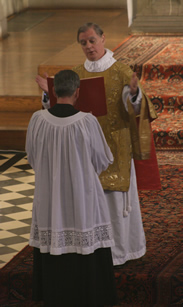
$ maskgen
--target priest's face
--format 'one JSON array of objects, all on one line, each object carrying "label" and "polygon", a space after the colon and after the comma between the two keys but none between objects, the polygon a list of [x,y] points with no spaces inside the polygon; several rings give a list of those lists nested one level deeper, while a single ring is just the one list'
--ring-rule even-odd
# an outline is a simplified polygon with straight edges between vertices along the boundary
[{"label": "priest's face", "polygon": [[104,45],[105,43],[105,38],[104,34],[101,36],[98,35],[93,28],[90,28],[85,32],[80,33],[79,37],[79,41],[86,56],[88,60],[92,61],[96,61],[103,57],[105,53]]}]

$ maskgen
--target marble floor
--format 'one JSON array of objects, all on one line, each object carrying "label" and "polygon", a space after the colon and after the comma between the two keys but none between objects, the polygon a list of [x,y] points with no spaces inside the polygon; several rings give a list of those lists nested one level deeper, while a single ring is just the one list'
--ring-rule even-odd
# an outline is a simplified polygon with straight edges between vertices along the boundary
[{"label": "marble floor", "polygon": [[15,256],[20,251],[28,244],[32,212],[32,205],[34,189],[34,172],[29,165],[26,157],[26,153],[22,152],[0,151],[0,269]]}]

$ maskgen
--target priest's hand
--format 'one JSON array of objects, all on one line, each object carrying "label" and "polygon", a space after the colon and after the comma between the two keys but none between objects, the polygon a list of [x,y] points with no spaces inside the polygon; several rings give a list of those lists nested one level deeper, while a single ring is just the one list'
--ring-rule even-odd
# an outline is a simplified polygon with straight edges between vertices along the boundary
[{"label": "priest's hand", "polygon": [[45,79],[49,76],[48,75],[47,73],[43,74],[45,75],[45,78],[44,78],[39,75],[36,76],[36,79],[35,79],[39,86],[44,92],[48,93],[48,88],[47,79]]},{"label": "priest's hand", "polygon": [[136,74],[135,71],[132,75],[132,77],[130,81],[129,88],[130,86],[130,94],[133,96],[137,94],[138,84],[138,79]]}]

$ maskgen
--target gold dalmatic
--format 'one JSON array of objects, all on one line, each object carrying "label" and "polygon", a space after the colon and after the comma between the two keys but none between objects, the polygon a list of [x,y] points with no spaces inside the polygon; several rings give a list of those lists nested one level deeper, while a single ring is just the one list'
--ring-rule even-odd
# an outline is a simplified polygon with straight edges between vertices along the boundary
[{"label": "gold dalmatic", "polygon": [[137,126],[137,119],[130,101],[127,102],[128,106],[128,113],[125,108],[122,99],[122,93],[124,86],[129,84],[133,73],[129,67],[119,62],[115,62],[110,68],[103,72],[88,72],[84,67],[84,65],[80,65],[72,69],[77,72],[80,78],[88,78],[96,76],[103,76],[104,79],[107,103],[107,115],[105,116],[98,117],[98,120],[101,126],[108,144],[114,156],[114,163],[108,167],[108,169],[101,174],[100,178],[102,185],[105,190],[128,191],[130,183],[131,158],[140,159],[148,159],[150,155],[151,141],[151,134],[150,121],[151,121],[158,117],[150,100],[146,95],[142,87],[139,82],[142,93],[141,111],[139,117],[139,123]]}]

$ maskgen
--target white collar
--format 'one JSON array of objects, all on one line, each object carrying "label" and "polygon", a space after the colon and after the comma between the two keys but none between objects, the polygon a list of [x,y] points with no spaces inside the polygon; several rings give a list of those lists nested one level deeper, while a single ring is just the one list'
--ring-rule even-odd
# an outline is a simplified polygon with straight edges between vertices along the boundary
[{"label": "white collar", "polygon": [[114,53],[110,50],[109,49],[105,49],[106,52],[104,56],[100,59],[96,61],[91,61],[87,59],[86,60],[84,64],[85,69],[89,72],[101,72],[106,70],[112,66],[116,61],[116,60],[113,56]]}]

